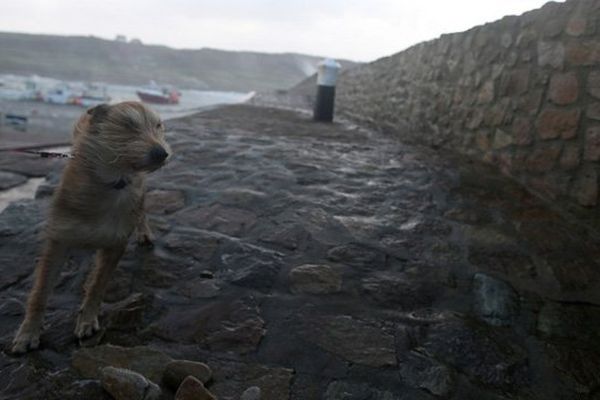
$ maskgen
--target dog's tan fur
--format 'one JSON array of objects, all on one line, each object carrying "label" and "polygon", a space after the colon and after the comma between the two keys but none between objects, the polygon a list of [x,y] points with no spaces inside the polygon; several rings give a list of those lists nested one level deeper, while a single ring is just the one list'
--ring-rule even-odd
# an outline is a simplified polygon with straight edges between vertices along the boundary
[{"label": "dog's tan fur", "polygon": [[55,192],[45,232],[45,246],[36,267],[34,285],[29,296],[25,317],[13,341],[12,352],[21,353],[38,347],[46,303],[69,249],[74,248],[90,248],[97,249],[94,269],[87,280],[84,299],[79,312],[74,335],[81,338],[91,335],[99,329],[98,318],[103,295],[109,279],[125,249],[129,236],[136,229],[138,242],[147,242],[152,239],[144,211],[144,174],[158,169],[167,161],[152,156],[151,151],[161,147],[168,155],[170,150],[164,138],[164,129],[157,114],[138,102],[125,102],[114,105],[101,105],[89,110],[79,120],[74,128],[73,141],[74,158],[69,161],[63,173],[61,181]]}]

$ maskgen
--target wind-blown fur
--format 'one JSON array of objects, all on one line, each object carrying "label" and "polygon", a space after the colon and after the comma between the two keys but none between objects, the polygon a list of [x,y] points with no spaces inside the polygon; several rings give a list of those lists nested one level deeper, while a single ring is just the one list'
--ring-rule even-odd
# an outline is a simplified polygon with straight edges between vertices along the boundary
[{"label": "wind-blown fur", "polygon": [[137,227],[138,242],[151,242],[151,235],[144,212],[144,175],[159,168],[165,164],[171,152],[164,138],[164,129],[158,115],[139,102],[125,102],[114,105],[101,105],[87,111],[76,123],[73,134],[73,148],[74,158],[70,159],[64,170],[61,181],[55,192],[46,227],[44,249],[37,265],[34,285],[29,296],[25,318],[18,331],[13,342],[13,352],[21,353],[38,347],[46,301],[53,287],[60,268],[70,248],[88,248],[97,249],[95,265],[86,285],[85,295],[78,317],[75,333],[79,338],[89,336],[99,329],[98,316],[102,299],[108,280],[125,249],[128,238]]}]

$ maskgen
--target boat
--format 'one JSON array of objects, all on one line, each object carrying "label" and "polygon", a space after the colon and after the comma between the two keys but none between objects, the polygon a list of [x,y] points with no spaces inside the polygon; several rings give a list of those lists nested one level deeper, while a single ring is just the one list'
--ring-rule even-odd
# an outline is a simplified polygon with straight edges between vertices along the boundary
[{"label": "boat", "polygon": [[96,84],[87,84],[82,93],[73,97],[72,102],[77,105],[84,107],[92,107],[104,103],[110,102],[111,98],[107,94],[107,90],[105,86],[101,86]]},{"label": "boat", "polygon": [[62,83],[47,91],[43,96],[43,101],[47,103],[56,104],[74,104],[74,99],[77,95],[68,84]]},{"label": "boat", "polygon": [[41,100],[42,94],[38,83],[35,76],[26,80],[9,76],[0,81],[0,99],[9,100]]},{"label": "boat", "polygon": [[138,89],[136,93],[143,102],[155,104],[179,104],[179,100],[181,96],[180,92],[174,88],[167,86],[161,86],[157,85],[154,81],[151,81],[149,85],[143,88]]}]

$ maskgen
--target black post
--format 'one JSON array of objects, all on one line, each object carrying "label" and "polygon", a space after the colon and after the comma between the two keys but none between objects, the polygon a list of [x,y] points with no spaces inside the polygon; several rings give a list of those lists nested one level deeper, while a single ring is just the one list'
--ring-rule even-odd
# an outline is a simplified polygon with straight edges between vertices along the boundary
[{"label": "black post", "polygon": [[335,87],[338,73],[341,65],[332,59],[326,59],[318,64],[317,89],[317,94],[313,112],[313,118],[315,121],[326,122],[332,122],[334,114],[335,92]]},{"label": "black post", "polygon": [[313,116],[315,121],[326,122],[332,122],[334,113],[335,91],[335,86],[331,86],[317,85],[317,93]]}]

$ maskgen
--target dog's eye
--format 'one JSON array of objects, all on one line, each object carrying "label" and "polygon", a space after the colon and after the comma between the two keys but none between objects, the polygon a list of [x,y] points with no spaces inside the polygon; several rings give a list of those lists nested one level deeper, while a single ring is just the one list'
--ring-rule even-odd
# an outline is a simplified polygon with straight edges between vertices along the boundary
[{"label": "dog's eye", "polygon": [[162,129],[163,127],[163,126],[162,122],[158,122],[156,126],[157,129]]}]

